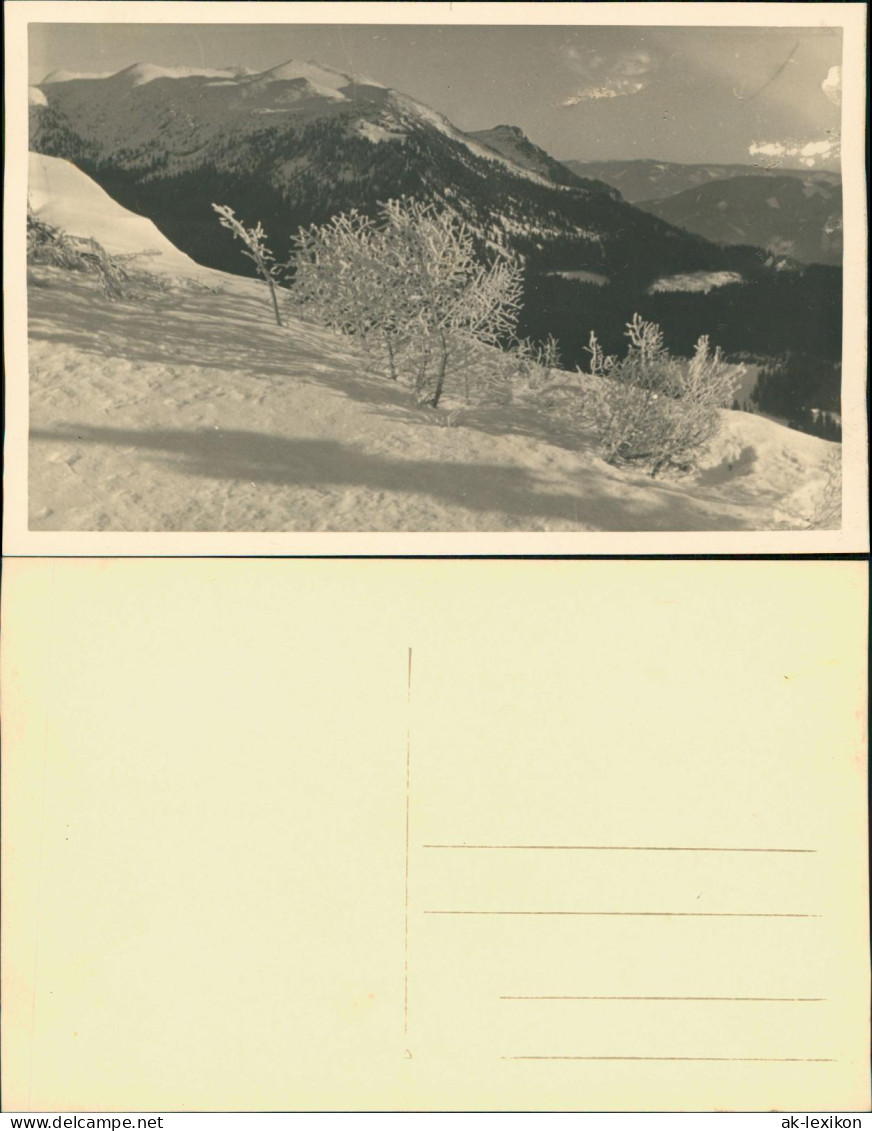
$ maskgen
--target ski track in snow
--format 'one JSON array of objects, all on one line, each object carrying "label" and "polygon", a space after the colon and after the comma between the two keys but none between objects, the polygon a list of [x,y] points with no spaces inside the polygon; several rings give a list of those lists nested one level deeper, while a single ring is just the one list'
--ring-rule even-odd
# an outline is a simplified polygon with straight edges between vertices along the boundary
[{"label": "ski track in snow", "polygon": [[698,472],[671,480],[652,480],[642,473],[610,467],[597,456],[593,437],[565,435],[531,404],[461,408],[458,426],[447,427],[447,413],[412,408],[409,393],[370,368],[341,337],[297,321],[282,329],[272,324],[265,294],[257,282],[224,275],[223,294],[182,288],[134,302],[107,301],[90,278],[50,268],[36,268],[29,289],[31,390],[30,528],[36,530],[207,531],[648,531],[759,529],[803,525],[836,446],[739,412],[725,413],[725,427]]}]

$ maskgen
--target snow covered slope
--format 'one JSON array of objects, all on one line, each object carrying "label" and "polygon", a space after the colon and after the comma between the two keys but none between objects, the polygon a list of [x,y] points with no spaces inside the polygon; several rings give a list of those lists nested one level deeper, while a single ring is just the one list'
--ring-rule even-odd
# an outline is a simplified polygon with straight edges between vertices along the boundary
[{"label": "snow covered slope", "polygon": [[50,225],[61,228],[71,235],[96,239],[109,253],[122,254],[151,252],[141,263],[151,270],[192,275],[210,273],[176,248],[148,219],[128,211],[114,201],[90,178],[68,161],[31,152],[29,159],[28,202],[37,216]]},{"label": "snow covered slope", "polygon": [[[407,390],[385,378],[343,338],[297,320],[277,328],[260,283],[211,273],[218,286],[177,286],[126,301],[107,300],[89,276],[41,266],[30,271],[30,406],[29,511],[32,530],[217,531],[614,531],[802,528],[836,522],[840,447],[747,414],[724,411],[724,428],[693,473],[662,480],[610,466],[599,457],[594,435],[560,427],[533,399],[467,408],[456,390],[444,413],[413,409]],[[153,230],[88,188],[83,174],[61,163],[61,173],[42,179],[41,215],[119,251],[155,242]],[[172,274],[199,276],[200,269],[180,254]]]},{"label": "snow covered slope", "polygon": [[276,328],[256,283],[233,278],[224,293],[180,292],[134,303],[107,302],[87,278],[43,270],[29,300],[31,380],[30,524],[33,530],[218,531],[646,531],[801,528],[827,519],[826,494],[838,489],[838,447],[755,416],[725,411],[724,428],[695,473],[670,480],[612,467],[599,458],[592,434],[566,434],[531,402],[466,409],[455,399],[458,417],[412,409],[408,392],[367,367],[346,341],[307,324]]}]

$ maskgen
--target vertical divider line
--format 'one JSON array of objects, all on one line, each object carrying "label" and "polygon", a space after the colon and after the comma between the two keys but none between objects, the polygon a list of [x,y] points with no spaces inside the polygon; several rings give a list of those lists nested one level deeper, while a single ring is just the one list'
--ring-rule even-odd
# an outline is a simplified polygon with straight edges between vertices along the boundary
[{"label": "vertical divider line", "polygon": [[409,887],[410,865],[410,804],[411,766],[411,740],[410,711],[412,667],[412,650],[411,645],[408,649],[407,692],[406,776],[405,793],[405,865],[404,890],[404,1036],[408,1036],[409,1000]]}]

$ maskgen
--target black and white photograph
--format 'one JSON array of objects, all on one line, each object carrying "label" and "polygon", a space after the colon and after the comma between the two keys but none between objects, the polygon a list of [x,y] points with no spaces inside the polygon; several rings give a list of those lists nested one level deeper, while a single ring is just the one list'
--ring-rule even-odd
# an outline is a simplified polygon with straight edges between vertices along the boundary
[{"label": "black and white photograph", "polygon": [[662,25],[622,20],[619,5],[593,5],[613,19],[595,24],[245,23],[149,23],[145,4],[137,22],[31,22],[28,28],[27,302],[29,323],[27,529],[31,532],[330,532],[453,533],[838,532],[843,525],[843,198],[841,141],[844,29],[809,16],[806,26]]}]

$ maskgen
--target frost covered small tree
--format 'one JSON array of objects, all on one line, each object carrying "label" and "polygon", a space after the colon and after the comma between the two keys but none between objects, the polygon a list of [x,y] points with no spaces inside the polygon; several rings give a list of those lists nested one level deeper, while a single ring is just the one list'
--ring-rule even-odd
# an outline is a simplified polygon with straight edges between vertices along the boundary
[{"label": "frost covered small tree", "polygon": [[244,245],[242,253],[254,263],[261,277],[268,284],[274,315],[277,325],[282,326],[277,296],[276,280],[281,269],[275,262],[275,257],[266,245],[266,234],[260,222],[248,229],[236,216],[233,209],[228,206],[213,203],[212,207],[218,215],[221,226],[229,230],[235,238],[240,240]]},{"label": "frost covered small tree", "polygon": [[623,359],[605,356],[593,332],[590,339],[591,374],[600,380],[590,395],[590,407],[605,458],[613,463],[640,461],[650,466],[652,477],[668,466],[682,466],[691,462],[693,454],[714,437],[720,426],[719,409],[729,406],[742,376],[736,367],[725,362],[719,349],[711,350],[707,335],[699,338],[690,361],[672,356],[664,345],[661,328],[636,314],[627,326],[628,352]]},{"label": "frost covered small tree", "polygon": [[479,262],[470,230],[449,212],[405,198],[382,205],[377,221],[353,212],[337,216],[324,225],[301,229],[294,241],[292,295],[297,307],[339,330],[359,337],[365,344],[378,338],[385,350],[392,379],[399,380],[400,360],[409,363],[416,402],[436,407],[442,397],[452,354],[459,358],[469,343],[498,345],[512,335],[521,301],[521,267],[507,252],[499,251],[489,265]]},{"label": "frost covered small tree", "polygon": [[387,298],[390,271],[373,245],[378,231],[371,219],[354,210],[334,216],[328,223],[300,229],[293,241],[293,251],[289,265],[293,271],[292,302],[297,311],[340,332],[354,336],[368,347],[373,336],[379,337],[386,345],[391,364],[391,375],[395,378],[392,343],[398,319],[390,316]]}]

